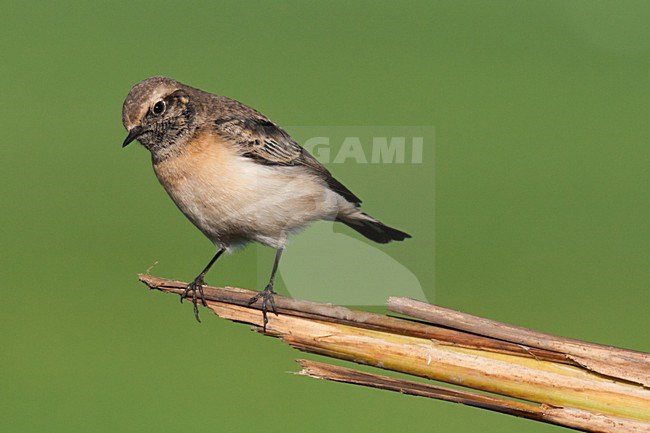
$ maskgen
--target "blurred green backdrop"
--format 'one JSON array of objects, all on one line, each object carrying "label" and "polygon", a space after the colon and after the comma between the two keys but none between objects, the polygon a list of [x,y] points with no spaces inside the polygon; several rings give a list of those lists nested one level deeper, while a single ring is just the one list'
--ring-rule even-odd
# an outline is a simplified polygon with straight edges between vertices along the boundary
[{"label": "blurred green backdrop", "polygon": [[[436,127],[436,145],[425,148],[423,165],[341,164],[331,167],[337,177],[365,200],[365,210],[415,235],[411,241],[378,248],[414,273],[429,299],[441,305],[553,333],[649,351],[650,213],[650,74],[650,4],[646,2],[564,2],[432,1],[394,3],[366,1],[295,2],[0,2],[1,119],[1,258],[3,294],[0,306],[0,430],[4,432],[178,432],[182,431],[279,432],[375,431],[454,432],[554,431],[553,427],[445,403],[296,377],[292,359],[306,355],[203,312],[204,324],[194,323],[189,305],[180,306],[176,297],[146,291],[135,278],[157,260],[156,275],[185,279],[193,277],[213,253],[211,244],[178,212],[154,178],[146,151],[137,145],[122,151],[121,103],[132,85],[150,75],[165,74],[194,86],[242,100],[283,125],[415,125]],[[250,248],[222,260],[207,281],[261,289],[258,260],[267,275],[272,253],[264,248]],[[335,241],[315,261],[303,256],[305,265],[327,276],[327,255],[337,256]]]}]

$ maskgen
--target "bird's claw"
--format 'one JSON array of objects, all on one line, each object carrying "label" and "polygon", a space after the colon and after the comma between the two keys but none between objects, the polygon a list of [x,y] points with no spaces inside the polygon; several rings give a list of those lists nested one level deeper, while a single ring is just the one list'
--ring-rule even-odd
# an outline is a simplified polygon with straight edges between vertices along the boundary
[{"label": "bird's claw", "polygon": [[262,309],[263,317],[263,332],[266,333],[266,326],[268,322],[267,313],[269,304],[272,312],[277,316],[278,315],[275,304],[273,295],[276,293],[273,289],[273,285],[270,284],[265,287],[265,289],[254,296],[248,301],[248,305],[252,305],[261,299],[262,301],[261,305]]},{"label": "bird's claw", "polygon": [[200,296],[201,302],[203,306],[207,306],[204,294],[203,287],[205,283],[202,277],[199,276],[185,288],[183,292],[180,296],[180,302],[182,303],[184,298],[187,297],[189,292],[192,292],[192,299],[194,310],[194,314],[197,321],[201,322],[199,316],[197,290]]}]

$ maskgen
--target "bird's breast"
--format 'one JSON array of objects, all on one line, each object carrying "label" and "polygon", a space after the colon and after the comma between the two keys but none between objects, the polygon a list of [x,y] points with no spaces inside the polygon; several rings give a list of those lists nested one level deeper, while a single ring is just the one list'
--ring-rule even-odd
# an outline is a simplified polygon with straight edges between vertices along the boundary
[{"label": "bird's breast", "polygon": [[264,166],[238,154],[233,145],[212,134],[205,134],[191,141],[177,154],[162,161],[154,163],[154,170],[160,182],[183,213],[209,238],[218,245],[227,246],[254,240],[273,246],[278,246],[285,242],[287,232],[299,228],[316,219],[334,217],[337,210],[336,197],[317,179],[297,167],[280,167]]},{"label": "bird's breast", "polygon": [[213,134],[203,134],[187,143],[171,157],[154,163],[154,170],[158,179],[180,210],[207,236],[215,242],[224,241],[228,234],[233,234],[238,231],[233,222],[233,206],[237,206],[238,199],[241,194],[241,188],[234,177],[235,171],[232,166],[236,164],[237,154],[223,140]]}]

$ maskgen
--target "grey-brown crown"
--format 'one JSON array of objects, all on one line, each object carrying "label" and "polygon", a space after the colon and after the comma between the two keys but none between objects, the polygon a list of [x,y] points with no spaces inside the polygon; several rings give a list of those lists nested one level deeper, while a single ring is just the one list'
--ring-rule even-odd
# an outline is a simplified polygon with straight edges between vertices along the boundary
[{"label": "grey-brown crown", "polygon": [[151,106],[158,100],[186,86],[170,78],[158,76],[148,78],[137,84],[130,90],[124,102],[122,110],[122,118],[123,124],[127,130],[131,130],[135,126],[139,124]]}]

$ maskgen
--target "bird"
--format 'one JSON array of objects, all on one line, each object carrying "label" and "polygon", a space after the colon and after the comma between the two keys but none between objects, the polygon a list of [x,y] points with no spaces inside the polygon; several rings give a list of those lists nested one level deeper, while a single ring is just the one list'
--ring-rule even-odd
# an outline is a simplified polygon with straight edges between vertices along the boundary
[{"label": "bird", "polygon": [[361,210],[361,199],[331,175],[329,170],[300,145],[283,129],[260,112],[238,101],[189,86],[167,77],[155,76],[139,82],[130,89],[122,107],[122,121],[127,133],[122,148],[136,140],[150,152],[154,172],[158,180],[179,209],[216,247],[216,252],[206,266],[181,294],[181,301],[191,294],[195,317],[199,322],[198,299],[206,306],[203,290],[206,274],[223,253],[232,252],[251,242],[261,243],[277,250],[267,286],[249,300],[249,306],[261,300],[264,333],[268,322],[268,306],[276,315],[274,282],[282,254],[289,237],[318,219],[341,222],[374,242],[385,243],[411,238],[409,234],[386,225]]}]

